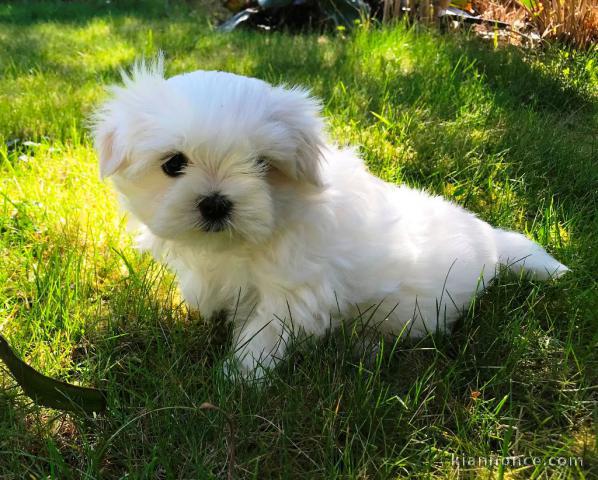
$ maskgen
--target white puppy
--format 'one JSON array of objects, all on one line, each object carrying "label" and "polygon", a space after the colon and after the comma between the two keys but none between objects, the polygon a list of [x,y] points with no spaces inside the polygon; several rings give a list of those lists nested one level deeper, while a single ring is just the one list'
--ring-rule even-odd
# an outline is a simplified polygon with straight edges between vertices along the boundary
[{"label": "white puppy", "polygon": [[326,142],[319,103],[303,89],[276,87],[259,80],[222,72],[200,71],[164,79],[161,58],[152,65],[136,64],[131,76],[123,75],[124,87],[112,87],[112,97],[95,113],[94,133],[102,177],[112,176],[124,206],[141,224],[140,245],[175,271],[185,300],[206,318],[224,309],[235,322],[236,355],[244,372],[262,372],[281,358],[290,335],[299,332],[320,335],[343,320],[364,314],[384,333],[419,336],[449,327],[481,288],[494,277],[499,264],[530,273],[541,279],[562,274],[568,269],[522,234],[496,229],[454,203],[406,187],[388,184],[370,174],[355,150],[339,148]]}]

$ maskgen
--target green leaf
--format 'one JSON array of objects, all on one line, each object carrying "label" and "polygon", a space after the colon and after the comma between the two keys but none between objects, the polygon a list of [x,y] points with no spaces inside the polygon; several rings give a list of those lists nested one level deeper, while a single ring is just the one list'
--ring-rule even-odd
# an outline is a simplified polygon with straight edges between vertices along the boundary
[{"label": "green leaf", "polygon": [[18,357],[11,349],[6,339],[0,334],[0,358],[6,365],[17,382],[22,388],[26,395],[30,397],[35,403],[48,407],[75,412],[103,412],[106,408],[106,392],[96,389],[76,386],[47,377],[38,372]]},{"label": "green leaf", "polygon": [[538,2],[537,4],[537,0],[518,0],[519,3],[525,8],[530,11],[532,11],[536,9]]}]

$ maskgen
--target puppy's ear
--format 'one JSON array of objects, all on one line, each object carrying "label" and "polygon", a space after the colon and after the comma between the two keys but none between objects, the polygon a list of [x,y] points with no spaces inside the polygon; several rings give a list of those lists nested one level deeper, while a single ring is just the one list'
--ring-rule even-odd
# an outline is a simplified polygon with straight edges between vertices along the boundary
[{"label": "puppy's ear", "polygon": [[320,114],[321,106],[319,101],[310,96],[309,92],[300,88],[286,89],[279,87],[275,87],[272,92],[274,97],[271,115],[270,131],[266,135],[268,139],[268,155],[273,166],[291,178],[309,183],[316,186],[322,186],[321,170],[322,150],[325,144],[324,129],[324,123]]},{"label": "puppy's ear", "polygon": [[101,124],[94,129],[94,144],[99,156],[99,160],[100,174],[101,178],[105,178],[115,173],[123,164],[125,157],[125,152],[119,146],[116,128],[111,128],[109,125]]},{"label": "puppy's ear", "polygon": [[143,99],[149,95],[153,95],[164,80],[164,57],[161,51],[155,59],[148,61],[142,59],[135,61],[130,74],[121,69],[121,75],[124,87],[114,86],[108,88],[112,98],[106,101],[93,115],[91,119],[94,140],[94,144],[99,156],[100,174],[102,178],[112,175],[120,169],[125,162],[127,154],[125,137],[131,121],[126,109],[130,109],[132,104],[138,103],[143,104]]}]

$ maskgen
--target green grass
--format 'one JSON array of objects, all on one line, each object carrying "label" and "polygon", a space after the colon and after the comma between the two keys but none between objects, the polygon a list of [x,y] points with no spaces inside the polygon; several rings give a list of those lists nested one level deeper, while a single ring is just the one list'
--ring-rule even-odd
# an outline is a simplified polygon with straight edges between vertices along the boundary
[{"label": "green grass", "polygon": [[[514,48],[496,50],[478,41],[403,28],[362,30],[349,35],[216,34],[203,11],[175,1],[168,10],[163,2],[64,2],[0,4],[0,329],[21,356],[45,373],[69,381],[108,389],[110,412],[94,418],[66,414],[33,406],[4,371],[0,371],[0,478],[185,478],[218,478],[225,475],[231,449],[235,452],[234,474],[240,478],[595,478],[598,470],[596,443],[598,368],[598,284],[598,60],[595,54],[552,49],[525,53]],[[295,348],[264,389],[225,380],[220,367],[228,352],[224,333],[186,312],[170,274],[134,250],[110,187],[100,181],[85,118],[104,95],[103,85],[119,80],[118,69],[161,49],[166,52],[168,75],[199,68],[228,70],[277,82],[305,84],[324,100],[333,138],[359,145],[372,170],[387,181],[407,183],[449,197],[495,225],[526,232],[574,271],[557,282],[542,284],[503,276],[480,298],[451,335],[385,347],[373,363],[354,358],[351,331]],[[525,468],[453,467],[450,456],[483,457],[503,454],[548,457],[581,457],[583,466],[555,467],[545,463]],[[197,408],[206,400],[223,410],[235,426],[231,441],[225,414]],[[17,137],[40,145],[7,147]]]}]

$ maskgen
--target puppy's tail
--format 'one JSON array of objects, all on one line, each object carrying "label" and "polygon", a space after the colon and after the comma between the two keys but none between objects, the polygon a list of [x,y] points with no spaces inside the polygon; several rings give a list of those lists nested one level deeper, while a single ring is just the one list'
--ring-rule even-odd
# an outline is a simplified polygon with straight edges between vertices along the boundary
[{"label": "puppy's tail", "polygon": [[558,278],[570,270],[551,256],[538,244],[530,240],[523,235],[518,233],[499,229],[495,229],[496,243],[499,254],[499,264],[507,267],[517,275],[524,271],[539,280],[546,280],[552,278]]}]

